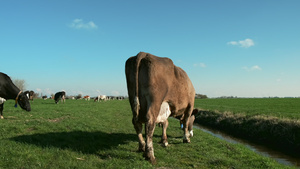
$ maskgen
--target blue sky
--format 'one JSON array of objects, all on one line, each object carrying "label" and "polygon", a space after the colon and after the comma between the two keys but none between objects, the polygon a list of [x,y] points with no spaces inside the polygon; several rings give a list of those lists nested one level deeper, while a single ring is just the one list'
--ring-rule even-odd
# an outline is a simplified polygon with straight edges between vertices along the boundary
[{"label": "blue sky", "polygon": [[148,52],[158,56],[171,58],[175,64],[186,71],[193,83],[197,93],[205,94],[210,97],[227,96],[252,97],[285,96],[300,97],[300,80],[299,76],[300,68],[300,21],[300,0],[253,0],[249,1],[233,0],[213,0],[209,1],[195,0],[184,1],[180,0],[146,1],[142,0],[130,1],[117,0],[109,1],[91,0],[87,1],[79,0],[32,0],[24,1],[23,0],[0,1],[0,72],[4,72],[13,78],[25,80],[27,89],[46,95],[64,90],[70,95],[80,94],[94,96],[101,94],[112,95],[127,95],[125,75],[125,60],[141,51]]}]

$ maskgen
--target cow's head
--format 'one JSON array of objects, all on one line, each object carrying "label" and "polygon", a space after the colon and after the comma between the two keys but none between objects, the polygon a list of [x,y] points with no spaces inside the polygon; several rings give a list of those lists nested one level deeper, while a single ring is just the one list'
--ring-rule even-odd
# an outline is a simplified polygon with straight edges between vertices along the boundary
[{"label": "cow's head", "polygon": [[27,111],[31,111],[31,107],[27,96],[23,93],[20,93],[20,94],[17,101],[18,101],[18,103],[22,109],[26,110]]}]

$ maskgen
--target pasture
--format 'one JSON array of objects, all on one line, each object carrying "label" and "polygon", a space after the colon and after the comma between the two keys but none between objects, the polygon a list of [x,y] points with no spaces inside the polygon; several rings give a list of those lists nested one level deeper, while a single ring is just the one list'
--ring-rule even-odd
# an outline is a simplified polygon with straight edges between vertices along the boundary
[{"label": "pasture", "polygon": [[300,146],[300,102],[300,98],[255,98],[251,99],[195,99],[195,107],[200,108],[201,110],[195,121],[202,124],[213,127],[239,137],[243,137],[259,143],[264,144],[293,155],[299,156]]},{"label": "pasture", "polygon": [[13,108],[14,102],[10,100],[5,103],[4,108],[4,119],[0,121],[0,168],[26,168],[30,169],[39,168],[290,168],[292,167],[282,165],[271,159],[255,153],[241,145],[229,143],[214,137],[200,130],[194,129],[194,136],[191,140],[191,144],[183,144],[182,141],[183,132],[180,128],[179,123],[176,119],[169,118],[169,126],[167,131],[169,144],[168,148],[163,148],[159,143],[161,135],[161,128],[156,127],[153,140],[154,146],[154,152],[157,159],[157,163],[154,167],[147,161],[144,160],[141,152],[137,152],[138,146],[138,140],[131,122],[132,116],[128,100],[115,100],[97,103],[97,102],[81,100],[66,100],[65,104],[54,104],[54,100],[47,100],[35,99],[31,104],[32,112],[27,112],[23,111],[19,108]]},{"label": "pasture", "polygon": [[216,110],[222,112],[226,112],[224,111],[230,112],[236,114],[243,114],[249,116],[260,115],[267,116],[271,116],[280,118],[299,119],[300,117],[300,98],[240,98],[236,99],[195,99],[195,107],[211,111],[215,111]]}]

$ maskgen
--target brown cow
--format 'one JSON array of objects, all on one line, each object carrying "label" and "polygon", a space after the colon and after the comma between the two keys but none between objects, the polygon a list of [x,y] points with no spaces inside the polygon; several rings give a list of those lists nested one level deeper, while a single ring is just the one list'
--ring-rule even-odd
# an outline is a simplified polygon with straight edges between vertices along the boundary
[{"label": "brown cow", "polygon": [[83,97],[85,100],[89,101],[90,100],[90,96],[87,95]]},{"label": "brown cow", "polygon": [[[141,52],[126,61],[125,69],[129,99],[133,115],[132,123],[133,124],[139,139],[139,150],[144,152],[144,157],[153,164],[156,162],[154,154],[152,139],[156,123],[162,123],[164,127],[163,126],[162,144],[167,145],[167,140],[166,129],[168,125],[167,117],[172,116],[178,116],[183,115],[184,134],[183,143],[190,143],[188,128],[188,122],[193,110],[194,104],[195,90],[187,74],[180,68],[174,65],[171,59],[158,57],[147,53]],[[142,123],[145,123],[146,144],[142,135]]]}]

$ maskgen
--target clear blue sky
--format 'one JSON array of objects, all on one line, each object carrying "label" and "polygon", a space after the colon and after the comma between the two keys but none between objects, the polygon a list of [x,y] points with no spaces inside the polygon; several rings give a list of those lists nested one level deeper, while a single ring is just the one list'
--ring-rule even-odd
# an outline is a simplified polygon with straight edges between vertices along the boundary
[{"label": "clear blue sky", "polygon": [[125,75],[125,60],[141,51],[148,52],[158,56],[171,58],[175,64],[186,71],[193,83],[197,93],[205,94],[210,97],[227,96],[252,97],[285,96],[300,96],[300,21],[300,0],[251,0],[247,1],[233,0],[212,0],[208,1],[196,0],[183,1],[179,0],[157,0],[147,1],[143,0],[129,1],[119,0],[109,1],[91,0],[87,1],[79,0],[11,0],[0,2],[0,72],[4,72],[13,78],[25,80],[27,89],[46,95],[64,90],[70,95],[80,94],[94,96],[101,94],[110,95],[127,95]]}]

